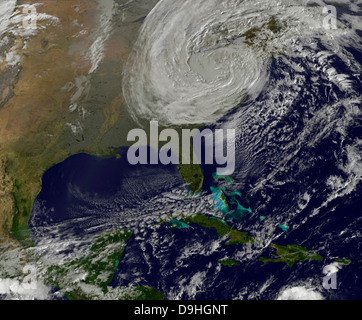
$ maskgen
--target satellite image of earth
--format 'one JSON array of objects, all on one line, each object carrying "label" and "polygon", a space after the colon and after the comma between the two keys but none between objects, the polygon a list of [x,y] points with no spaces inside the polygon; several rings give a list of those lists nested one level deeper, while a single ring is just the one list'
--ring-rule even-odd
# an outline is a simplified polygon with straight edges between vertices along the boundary
[{"label": "satellite image of earth", "polygon": [[[0,0],[0,299],[79,300],[348,300],[362,298],[362,0],[259,0]],[[129,163],[127,153],[131,145],[127,134],[134,129],[151,131],[151,121],[158,121],[159,130],[172,129],[181,134],[182,129],[235,130],[235,150],[226,149],[235,156],[235,170],[229,175],[217,174],[218,163],[205,160],[165,164]],[[150,140],[145,152],[155,151]]]}]

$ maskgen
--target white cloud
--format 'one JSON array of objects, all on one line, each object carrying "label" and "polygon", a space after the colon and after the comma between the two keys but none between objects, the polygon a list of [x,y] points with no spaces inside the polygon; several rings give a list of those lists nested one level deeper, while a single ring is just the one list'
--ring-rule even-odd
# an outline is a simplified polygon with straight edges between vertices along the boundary
[{"label": "white cloud", "polygon": [[25,283],[20,281],[16,279],[9,279],[11,278],[1,279],[0,277],[0,295],[4,295],[4,299],[18,300],[16,299],[23,300],[32,300],[36,299],[40,300],[51,299],[50,295],[51,287],[47,286],[44,284],[38,281],[32,284]]},{"label": "white cloud", "polygon": [[335,262],[335,263],[330,264],[324,267],[323,272],[325,275],[329,276],[338,272],[341,267],[339,263]]},{"label": "white cloud", "polygon": [[294,287],[285,289],[279,296],[276,300],[324,300],[323,296],[317,291],[300,286],[296,287]]}]

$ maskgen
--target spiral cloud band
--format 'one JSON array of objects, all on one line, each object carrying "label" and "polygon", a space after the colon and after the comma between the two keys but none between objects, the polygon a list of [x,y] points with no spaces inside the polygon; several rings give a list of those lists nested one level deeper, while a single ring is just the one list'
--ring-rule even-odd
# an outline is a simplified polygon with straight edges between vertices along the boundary
[{"label": "spiral cloud band", "polygon": [[306,6],[306,1],[274,0],[257,1],[253,0],[206,0],[161,0],[145,19],[133,52],[130,57],[124,72],[123,89],[125,100],[131,115],[139,124],[146,119],[156,119],[163,125],[205,124],[213,122],[240,103],[245,98],[255,97],[268,82],[268,76],[266,64],[272,56],[280,55],[290,40],[316,33],[327,35],[334,30],[323,29],[323,8],[317,4]]}]

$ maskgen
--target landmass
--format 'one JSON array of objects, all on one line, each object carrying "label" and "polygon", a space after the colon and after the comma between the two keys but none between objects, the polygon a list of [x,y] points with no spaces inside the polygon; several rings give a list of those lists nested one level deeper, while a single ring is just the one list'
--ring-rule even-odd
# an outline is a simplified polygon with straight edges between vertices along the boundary
[{"label": "landmass", "polygon": [[234,266],[239,266],[240,264],[240,263],[232,259],[222,259],[218,260],[218,262],[225,266],[226,266],[230,267],[236,265]]},{"label": "landmass", "polygon": [[274,255],[274,258],[268,258],[260,257],[259,260],[265,263],[268,262],[285,262],[289,267],[293,266],[295,262],[299,261],[303,262],[307,260],[315,260],[319,262],[323,260],[322,256],[321,256],[313,252],[308,251],[307,248],[297,245],[293,244],[293,245],[282,246],[277,244],[273,244],[268,247],[276,249],[276,255]]}]

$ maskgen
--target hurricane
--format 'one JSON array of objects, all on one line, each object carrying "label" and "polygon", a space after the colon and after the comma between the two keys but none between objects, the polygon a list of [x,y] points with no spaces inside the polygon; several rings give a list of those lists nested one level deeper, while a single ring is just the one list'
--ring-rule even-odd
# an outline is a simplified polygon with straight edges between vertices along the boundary
[{"label": "hurricane", "polygon": [[[39,16],[54,17],[48,21],[38,20],[38,30],[24,30],[22,8],[0,4],[0,17],[7,17],[0,25],[0,34],[6,29],[0,57],[0,71],[7,82],[0,105],[0,138],[10,142],[0,144],[0,202],[3,209],[0,223],[0,299],[34,299],[189,300],[263,300],[306,299],[321,300],[362,299],[362,235],[362,71],[362,0],[307,1],[221,0],[70,0],[62,2],[62,11],[49,0],[36,6]],[[235,170],[228,175],[218,175],[218,161],[212,165],[202,153],[200,164],[131,164],[127,158],[129,146],[121,142],[134,127],[144,128],[156,120],[163,132],[204,130],[235,130]],[[27,289],[31,269],[36,271],[37,290]],[[145,153],[155,152],[150,142]],[[4,238],[5,231],[14,240],[10,242]],[[211,139],[205,139],[206,152]],[[78,124],[74,131],[68,124]],[[35,76],[28,71],[37,69]]]},{"label": "hurricane", "polygon": [[257,96],[268,83],[270,60],[285,53],[287,47],[293,39],[316,35],[326,41],[344,33],[345,26],[341,26],[336,30],[326,24],[326,16],[322,6],[317,3],[307,6],[305,1],[276,0],[272,1],[229,0],[223,1],[188,1],[162,0],[154,8],[146,18],[132,54],[124,71],[123,92],[129,111],[138,123],[143,119],[157,119],[165,125],[206,124],[213,122],[233,108]]}]

